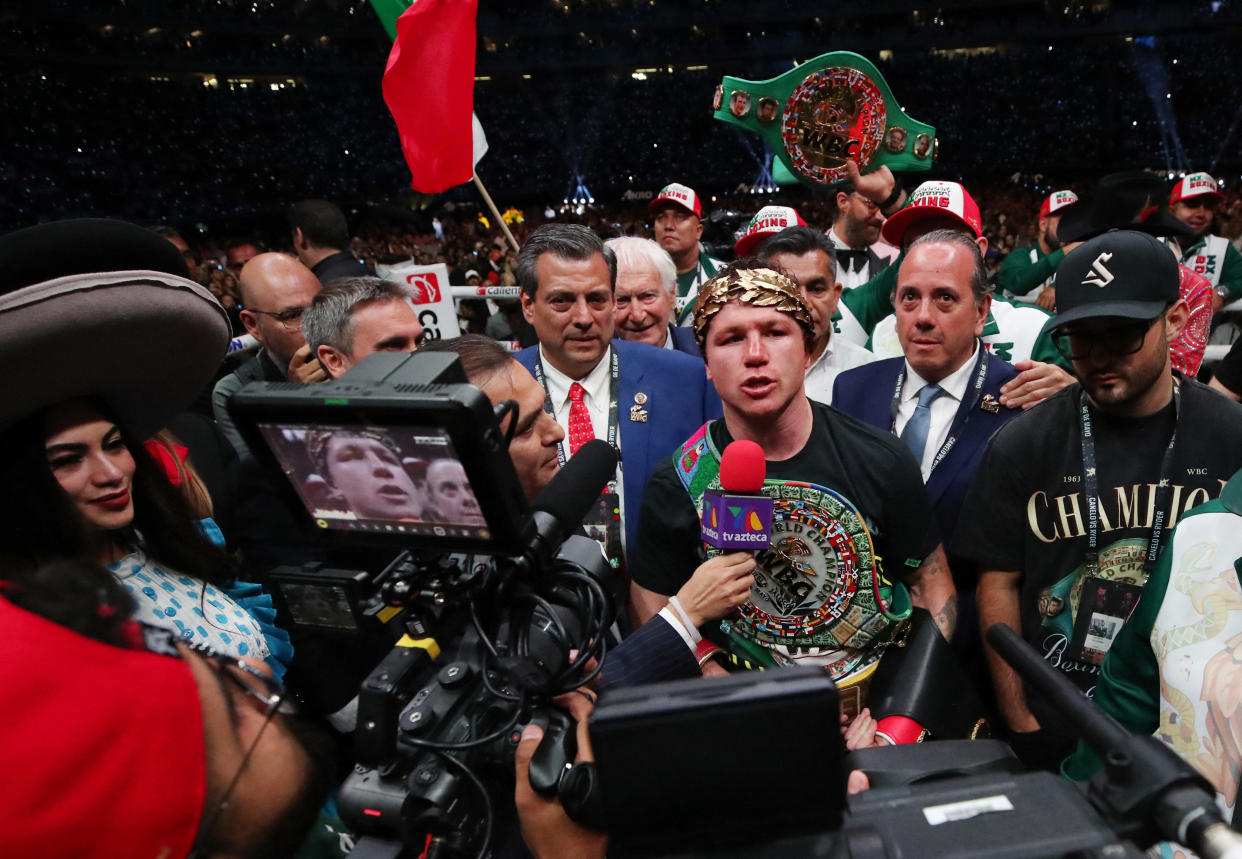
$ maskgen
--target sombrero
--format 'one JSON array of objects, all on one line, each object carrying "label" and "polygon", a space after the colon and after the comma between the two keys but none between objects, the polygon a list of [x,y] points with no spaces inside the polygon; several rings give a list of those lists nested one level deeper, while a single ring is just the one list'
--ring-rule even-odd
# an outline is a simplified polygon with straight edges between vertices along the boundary
[{"label": "sombrero", "polygon": [[61,401],[87,396],[100,398],[130,433],[146,439],[187,407],[211,380],[227,349],[230,328],[225,312],[206,288],[189,279],[184,257],[167,239],[138,226],[117,220],[83,219],[56,222],[23,229],[0,237],[0,363],[6,370],[6,395],[0,403],[0,428]]}]

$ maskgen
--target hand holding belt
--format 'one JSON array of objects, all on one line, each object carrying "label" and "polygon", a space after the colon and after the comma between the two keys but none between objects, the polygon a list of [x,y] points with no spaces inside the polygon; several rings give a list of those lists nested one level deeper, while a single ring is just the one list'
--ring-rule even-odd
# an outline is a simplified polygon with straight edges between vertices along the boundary
[{"label": "hand holding belt", "polygon": [[717,89],[713,105],[714,117],[762,135],[775,153],[772,176],[779,185],[796,181],[814,185],[833,184],[846,177],[845,162],[853,159],[863,172],[885,165],[894,171],[929,171],[939,148],[934,127],[907,117],[877,68],[865,58],[852,52],[829,52],[774,78],[764,81],[750,81],[725,76]]}]

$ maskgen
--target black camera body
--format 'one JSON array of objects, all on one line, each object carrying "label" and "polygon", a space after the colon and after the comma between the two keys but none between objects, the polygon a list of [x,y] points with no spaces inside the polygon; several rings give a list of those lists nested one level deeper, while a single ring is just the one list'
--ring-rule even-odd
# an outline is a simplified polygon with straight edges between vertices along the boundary
[{"label": "black camera body", "polygon": [[[512,795],[514,755],[523,727],[532,720],[546,729],[531,774],[544,793],[555,794],[574,752],[572,720],[549,703],[555,695],[574,689],[597,672],[615,615],[617,577],[596,542],[574,533],[616,468],[616,450],[601,441],[584,446],[530,506],[523,495],[499,424],[517,404],[492,405],[478,388],[468,385],[455,356],[448,353],[375,354],[340,379],[315,385],[252,383],[235,395],[229,407],[243,437],[275,476],[290,506],[305,511],[306,530],[324,543],[388,547],[403,553],[379,575],[313,566],[279,569],[269,578],[277,608],[301,631],[331,639],[385,636],[396,644],[359,688],[355,738],[356,765],[340,791],[342,818],[369,840],[421,850],[433,839],[439,856],[483,855],[492,837],[500,797]],[[435,468],[459,481],[459,501],[453,508],[435,502],[431,474]],[[454,647],[453,660],[437,668],[441,645]]]},{"label": "black camera body", "polygon": [[[454,661],[441,668],[430,682],[417,691],[398,715],[393,759],[372,767],[360,762],[339,791],[338,806],[344,819],[361,835],[398,840],[407,845],[423,844],[428,836],[438,838],[449,851],[467,851],[467,841],[485,825],[482,812],[489,800],[479,793],[479,781],[493,789],[499,784],[512,792],[513,756],[522,732],[517,721],[529,721],[529,706],[517,711],[500,696],[516,696],[516,690],[506,686],[500,674],[464,661]],[[435,751],[434,745],[467,745],[481,739],[485,741],[450,753]],[[463,768],[476,776],[474,784]]]}]

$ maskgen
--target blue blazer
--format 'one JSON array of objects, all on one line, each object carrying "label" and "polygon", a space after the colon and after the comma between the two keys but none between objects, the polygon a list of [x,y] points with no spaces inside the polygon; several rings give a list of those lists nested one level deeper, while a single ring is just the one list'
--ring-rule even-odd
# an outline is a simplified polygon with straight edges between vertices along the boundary
[{"label": "blue blazer", "polygon": [[688,678],[702,675],[695,656],[680,636],[664,618],[657,614],[605,654],[597,690],[602,693],[609,689]]},{"label": "blue blazer", "polygon": [[[665,458],[670,456],[704,423],[722,416],[721,403],[713,385],[706,379],[704,360],[675,351],[613,338],[611,345],[618,355],[619,383],[618,417],[623,479],[624,528],[628,562],[632,565],[637,543],[637,525],[645,488],[656,466]],[[513,356],[533,374],[539,346],[531,346]],[[632,420],[631,409],[640,393],[646,396],[641,408],[648,414],[646,421]]]},{"label": "blue blazer", "polygon": [[[950,432],[958,432],[958,439],[953,448],[928,476],[926,483],[929,498],[934,508],[943,543],[948,547],[967,491],[989,439],[1000,426],[1019,414],[1021,410],[1001,406],[996,414],[976,406],[970,411],[969,394],[959,407]],[[894,358],[868,364],[841,373],[835,380],[832,405],[836,408],[886,432],[891,432],[891,399],[898,375],[904,368],[904,358]],[[983,391],[999,400],[999,389],[1018,374],[1009,362],[987,354],[988,368]]]},{"label": "blue blazer", "polygon": [[669,325],[674,349],[688,354],[702,361],[702,356],[691,327]]}]

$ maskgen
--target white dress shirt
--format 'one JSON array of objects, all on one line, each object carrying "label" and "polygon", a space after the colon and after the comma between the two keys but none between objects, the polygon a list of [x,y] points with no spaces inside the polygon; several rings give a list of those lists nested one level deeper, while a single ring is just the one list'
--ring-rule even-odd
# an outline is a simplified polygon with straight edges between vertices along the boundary
[{"label": "white dress shirt", "polygon": [[874,354],[865,348],[853,342],[833,334],[829,339],[825,349],[806,372],[804,380],[804,390],[810,399],[826,404],[831,406],[833,386],[836,378],[841,372],[878,360]]},{"label": "white dress shirt", "polygon": [[540,346],[540,356],[548,393],[557,422],[563,427],[567,435],[561,444],[566,460],[569,456],[569,414],[571,405],[570,390],[575,381],[581,384],[585,391],[584,402],[588,409],[595,438],[608,440],[608,417],[610,392],[611,346],[607,347],[597,364],[584,378],[576,380],[572,379],[554,367]]},{"label": "white dress shirt", "polygon": [[[924,482],[928,478],[936,455],[946,439],[955,416],[969,386],[980,346],[977,340],[971,357],[962,366],[938,383],[944,392],[930,404],[930,419],[927,440],[920,466]],[[894,431],[899,436],[914,413],[917,403],[919,391],[928,384],[906,361],[905,368],[906,377],[901,396]]]}]

